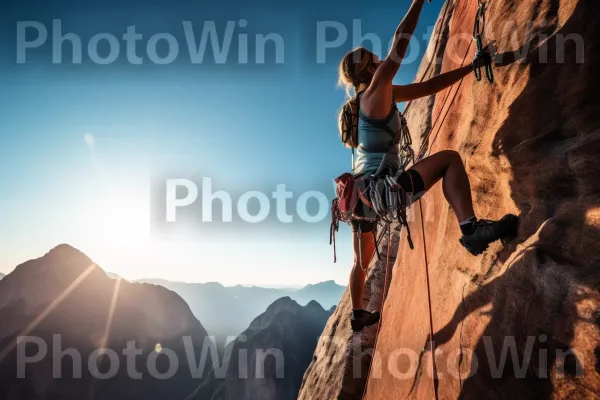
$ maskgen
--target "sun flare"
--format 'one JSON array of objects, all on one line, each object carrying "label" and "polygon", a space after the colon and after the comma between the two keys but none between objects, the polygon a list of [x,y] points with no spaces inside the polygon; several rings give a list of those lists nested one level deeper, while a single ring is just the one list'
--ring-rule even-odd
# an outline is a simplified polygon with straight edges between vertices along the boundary
[{"label": "sun flare", "polygon": [[141,196],[107,196],[107,198],[101,200],[97,206],[90,210],[93,214],[91,228],[95,239],[105,242],[114,242],[127,243],[143,241],[149,239],[150,229],[148,199]]}]

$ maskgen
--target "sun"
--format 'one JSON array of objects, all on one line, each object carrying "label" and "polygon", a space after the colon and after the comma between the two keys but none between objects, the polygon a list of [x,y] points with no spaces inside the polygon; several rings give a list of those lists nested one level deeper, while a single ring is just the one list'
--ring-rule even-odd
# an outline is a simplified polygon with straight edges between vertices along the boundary
[{"label": "sun", "polygon": [[96,183],[93,190],[92,201],[84,203],[82,213],[86,222],[86,237],[103,242],[138,242],[148,239],[150,235],[150,218],[149,181],[138,176],[134,179],[124,177],[122,171],[118,174],[108,168],[103,159],[103,155],[98,147],[98,142],[95,135],[90,132],[83,134],[83,140],[86,145],[90,155],[94,173],[93,178]]},{"label": "sun", "polygon": [[104,232],[106,237],[111,237],[115,240],[122,241],[137,241],[149,238],[149,212],[145,212],[144,207],[141,207],[137,204],[133,204],[122,201],[110,204],[106,211],[106,218],[103,223],[104,227]]},{"label": "sun", "polygon": [[93,227],[95,239],[112,242],[127,243],[138,242],[147,240],[150,236],[150,212],[148,204],[148,199],[141,196],[134,196],[130,194],[116,195],[107,196],[100,201],[94,211],[95,215],[93,219],[95,223]]}]

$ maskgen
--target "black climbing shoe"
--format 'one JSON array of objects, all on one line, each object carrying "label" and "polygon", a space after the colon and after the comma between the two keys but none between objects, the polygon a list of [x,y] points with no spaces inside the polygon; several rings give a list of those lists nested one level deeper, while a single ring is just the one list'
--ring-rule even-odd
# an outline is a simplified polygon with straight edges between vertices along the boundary
[{"label": "black climbing shoe", "polygon": [[489,244],[497,240],[501,240],[504,242],[510,241],[517,236],[518,226],[519,221],[517,216],[511,214],[507,214],[500,221],[478,220],[473,223],[474,232],[468,235],[463,235],[459,241],[471,254],[478,255],[482,253],[487,249]]},{"label": "black climbing shoe", "polygon": [[355,310],[351,319],[351,327],[354,332],[360,332],[366,327],[376,324],[380,319],[380,314],[378,311],[372,312],[373,313],[363,310]]}]

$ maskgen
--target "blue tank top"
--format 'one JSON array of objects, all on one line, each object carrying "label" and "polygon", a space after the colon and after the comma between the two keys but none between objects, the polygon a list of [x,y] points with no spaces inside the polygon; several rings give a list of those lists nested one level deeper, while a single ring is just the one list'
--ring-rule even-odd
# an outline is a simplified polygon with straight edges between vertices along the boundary
[{"label": "blue tank top", "polygon": [[[399,132],[402,126],[402,120],[395,103],[393,103],[388,117],[384,119],[375,119],[369,118],[363,113],[362,108],[359,111],[358,134],[358,146],[356,150],[357,155],[354,166],[353,175],[366,175],[375,173],[379,167],[386,154],[397,151],[394,141],[395,137],[392,137],[391,132]],[[383,127],[387,126],[389,131]]]}]

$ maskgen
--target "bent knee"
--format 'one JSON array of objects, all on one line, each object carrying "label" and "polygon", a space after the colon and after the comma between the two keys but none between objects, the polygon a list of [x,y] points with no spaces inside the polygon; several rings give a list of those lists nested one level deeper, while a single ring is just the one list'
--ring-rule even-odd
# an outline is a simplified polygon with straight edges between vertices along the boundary
[{"label": "bent knee", "polygon": [[459,152],[458,152],[454,150],[444,150],[439,153],[442,154],[447,159],[449,164],[452,163],[462,163],[462,157]]}]

